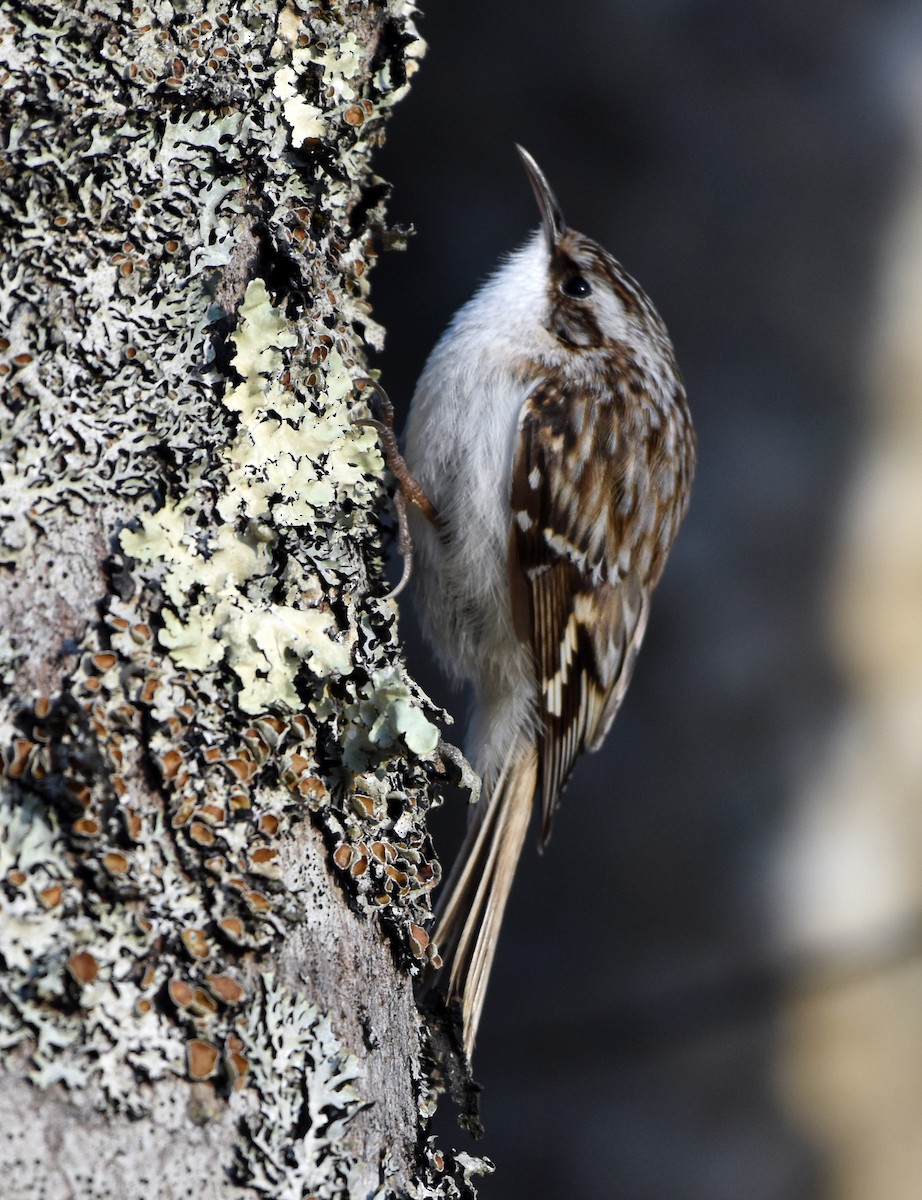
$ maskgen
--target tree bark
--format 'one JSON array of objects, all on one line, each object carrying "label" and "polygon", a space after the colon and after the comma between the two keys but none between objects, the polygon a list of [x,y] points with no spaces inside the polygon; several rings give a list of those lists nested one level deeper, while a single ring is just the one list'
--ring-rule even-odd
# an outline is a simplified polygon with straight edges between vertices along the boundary
[{"label": "tree bark", "polygon": [[429,1093],[411,979],[433,953],[425,929],[437,871],[424,820],[444,775],[433,711],[403,669],[393,602],[383,599],[379,529],[383,464],[359,394],[364,342],[380,336],[368,310],[368,275],[377,247],[395,239],[384,223],[384,185],[369,173],[369,156],[422,51],[409,0],[187,3],[183,0],[0,2],[0,172],[0,766],[0,1163],[4,1197],[464,1196],[481,1161],[439,1153],[426,1135]]}]

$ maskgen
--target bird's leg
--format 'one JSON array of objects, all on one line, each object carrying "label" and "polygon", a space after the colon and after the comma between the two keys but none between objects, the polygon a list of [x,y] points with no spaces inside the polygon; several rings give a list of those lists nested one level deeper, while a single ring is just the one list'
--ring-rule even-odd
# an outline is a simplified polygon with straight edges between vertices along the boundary
[{"label": "bird's leg", "polygon": [[407,516],[407,503],[413,503],[439,532],[443,529],[443,523],[437,511],[423,488],[411,474],[399,449],[394,428],[394,410],[393,405],[382,386],[376,380],[366,379],[358,382],[358,388],[370,387],[376,395],[383,419],[371,418],[360,418],[356,423],[374,428],[379,434],[386,464],[399,486],[394,498],[398,528],[397,549],[403,560],[403,570],[401,578],[397,585],[385,598],[394,598],[403,591],[412,575],[413,555],[413,544]]}]

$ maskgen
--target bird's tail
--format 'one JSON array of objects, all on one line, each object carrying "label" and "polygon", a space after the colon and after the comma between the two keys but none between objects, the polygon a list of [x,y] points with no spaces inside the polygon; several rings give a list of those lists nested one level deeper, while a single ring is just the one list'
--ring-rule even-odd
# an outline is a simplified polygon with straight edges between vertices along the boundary
[{"label": "bird's tail", "polygon": [[465,1050],[469,1058],[472,1052],[503,915],[528,826],[537,783],[538,759],[534,742],[520,735],[507,755],[496,783],[482,797],[437,909],[435,937],[448,977],[448,1000],[457,999],[461,1005]]}]

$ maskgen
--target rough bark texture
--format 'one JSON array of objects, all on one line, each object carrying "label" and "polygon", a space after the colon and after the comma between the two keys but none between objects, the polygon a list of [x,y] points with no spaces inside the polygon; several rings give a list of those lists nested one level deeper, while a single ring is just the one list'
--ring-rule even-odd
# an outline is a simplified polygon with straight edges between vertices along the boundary
[{"label": "rough bark texture", "polygon": [[353,382],[362,376],[363,339],[378,336],[367,308],[368,267],[388,232],[368,157],[421,52],[409,1],[278,4],[278,0],[44,3],[0,3],[2,190],[0,198],[0,763],[0,1164],[4,1197],[466,1196],[477,1161],[440,1155],[424,1136],[428,1101],[411,976],[432,953],[424,928],[436,874],[423,820],[442,769],[432,711],[402,669],[394,603],[382,600],[375,511],[382,501],[382,461]]}]

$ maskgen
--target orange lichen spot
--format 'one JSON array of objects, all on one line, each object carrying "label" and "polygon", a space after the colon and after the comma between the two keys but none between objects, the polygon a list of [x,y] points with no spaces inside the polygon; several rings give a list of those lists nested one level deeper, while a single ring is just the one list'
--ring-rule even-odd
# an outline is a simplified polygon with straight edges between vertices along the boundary
[{"label": "orange lichen spot", "polygon": [[206,936],[203,930],[195,928],[187,928],[182,931],[181,939],[188,953],[194,958],[203,959],[208,957],[210,950]]},{"label": "orange lichen spot", "polygon": [[131,840],[137,842],[141,840],[143,829],[143,823],[141,815],[133,809],[129,808],[125,810],[124,818],[127,834]]},{"label": "orange lichen spot", "polygon": [[[290,719],[290,725],[296,736],[300,736],[303,740],[308,741],[312,740],[312,730],[309,722],[307,718],[304,714],[297,714]],[[269,722],[273,718],[264,718]]]},{"label": "orange lichen spot", "polygon": [[213,1015],[217,1012],[217,1004],[214,998],[208,994],[205,990],[200,987],[195,987],[193,999],[188,1009],[195,1015],[207,1017]]},{"label": "orange lichen spot", "polygon": [[313,764],[301,754],[295,752],[290,754],[288,762],[289,770],[297,776],[299,776],[310,770]]},{"label": "orange lichen spot", "polygon": [[191,1079],[201,1081],[211,1078],[216,1072],[219,1057],[219,1053],[216,1047],[210,1043],[198,1038],[190,1040],[187,1046],[187,1059],[188,1073]]},{"label": "orange lichen spot", "polygon": [[51,699],[46,695],[42,695],[35,701],[35,714],[40,720],[44,720],[49,714],[51,710]]},{"label": "orange lichen spot", "polygon": [[364,795],[356,794],[351,797],[352,805],[360,815],[365,816],[370,818],[374,816],[374,801],[369,797]]},{"label": "orange lichen spot", "polygon": [[183,760],[180,752],[175,749],[169,749],[161,757],[160,761],[162,774],[166,780],[170,780],[176,777]]},{"label": "orange lichen spot", "polygon": [[347,844],[343,843],[338,846],[333,854],[334,863],[342,870],[348,869],[352,861],[352,848]]},{"label": "orange lichen spot", "polygon": [[136,641],[140,644],[150,641],[152,636],[150,626],[146,623],[136,623],[131,626],[131,634]]},{"label": "orange lichen spot", "polygon": [[155,978],[156,973],[153,965],[148,965],[145,970],[139,985],[141,989],[145,989],[151,986]]},{"label": "orange lichen spot", "polygon": [[296,241],[302,242],[308,237],[306,230],[299,226],[297,226],[292,230],[292,235]]},{"label": "orange lichen spot", "polygon": [[117,616],[109,615],[107,619],[109,624],[114,628],[120,631],[126,631],[129,627],[129,623],[125,618]]},{"label": "orange lichen spot", "polygon": [[227,879],[228,886],[242,892],[242,891],[246,890],[247,886],[246,881],[242,878],[238,876],[234,876]]},{"label": "orange lichen spot", "polygon": [[368,861],[366,857],[360,856],[353,864],[350,869],[352,876],[357,878],[363,875],[368,870]]},{"label": "orange lichen spot", "polygon": [[265,864],[274,860],[278,854],[277,850],[266,847],[261,847],[253,851],[250,855],[252,862],[259,864]]},{"label": "orange lichen spot", "polygon": [[319,780],[311,776],[302,776],[297,785],[297,790],[303,796],[318,801],[324,798],[327,794],[327,790],[324,784]]},{"label": "orange lichen spot", "polygon": [[86,689],[92,692],[98,692],[101,686],[101,682],[98,677],[94,675],[90,675],[85,679],[84,684]]},{"label": "orange lichen spot", "polygon": [[194,988],[182,978],[173,976],[168,983],[167,988],[168,995],[175,1006],[180,1009],[185,1009],[191,1004],[194,998]]},{"label": "orange lichen spot", "polygon": [[[268,714],[255,719],[254,724],[263,736],[271,739],[273,734],[278,741],[287,732],[288,726],[283,719],[272,714]],[[304,717],[300,716],[293,718],[291,724],[294,725],[300,721],[304,721]]]},{"label": "orange lichen spot", "polygon": [[171,826],[174,828],[179,828],[186,824],[192,816],[196,808],[194,800],[190,799],[186,799],[181,804],[179,808],[171,819]]},{"label": "orange lichen spot", "polygon": [[408,882],[408,877],[406,873],[389,864],[385,868],[386,873],[398,886],[402,888],[406,886]]},{"label": "orange lichen spot", "polygon": [[150,1000],[145,997],[140,997],[136,1003],[135,1010],[138,1015],[145,1015],[152,1011],[152,1004]]},{"label": "orange lichen spot", "polygon": [[259,831],[269,836],[275,836],[278,832],[280,824],[279,818],[275,814],[267,813],[259,818],[258,825]]},{"label": "orange lichen spot", "polygon": [[436,1151],[433,1155],[432,1159],[432,1163],[436,1170],[440,1172],[444,1170],[444,1159],[441,1153]]},{"label": "orange lichen spot", "polygon": [[212,825],[219,825],[224,823],[226,819],[226,811],[222,806],[211,803],[204,804],[197,810],[197,814],[204,821]]},{"label": "orange lichen spot", "polygon": [[203,753],[203,757],[207,763],[212,764],[219,761],[222,757],[222,751],[218,746],[213,746],[207,748]]},{"label": "orange lichen spot", "polygon": [[218,1000],[230,1005],[236,1005],[243,999],[246,993],[242,985],[228,975],[221,974],[207,976],[205,982],[209,990]]},{"label": "orange lichen spot", "polygon": [[198,844],[204,846],[210,846],[214,844],[215,840],[215,835],[212,829],[208,825],[201,821],[193,821],[189,828],[189,837]]},{"label": "orange lichen spot", "polygon": [[271,903],[268,897],[264,894],[258,891],[248,891],[243,893],[243,899],[254,912],[261,913],[265,913],[271,910]]},{"label": "orange lichen spot", "polygon": [[113,851],[104,855],[103,860],[103,864],[110,873],[115,875],[124,874],[128,871],[130,863],[127,857],[120,852]]},{"label": "orange lichen spot", "polygon": [[165,244],[165,249],[169,254],[173,254],[177,253],[180,247],[180,243],[174,239],[169,239]]},{"label": "orange lichen spot", "polygon": [[380,841],[376,841],[372,843],[370,848],[372,856],[380,862],[382,863],[386,860],[385,845]]},{"label": "orange lichen spot", "polygon": [[235,811],[242,811],[251,808],[251,801],[250,797],[247,793],[239,792],[233,792],[230,797],[230,802],[231,808]]},{"label": "orange lichen spot", "polygon": [[225,1064],[234,1090],[241,1090],[246,1084],[246,1078],[249,1071],[249,1063],[245,1056],[238,1050],[229,1050],[225,1057]]},{"label": "orange lichen spot", "polygon": [[223,46],[217,46],[213,52],[216,58],[222,59],[228,57],[228,50]]},{"label": "orange lichen spot", "polygon": [[102,672],[106,672],[116,665],[117,659],[116,655],[110,652],[102,652],[91,656],[91,661],[98,670]]},{"label": "orange lichen spot", "polygon": [[26,353],[21,353],[11,358],[14,365],[21,367],[28,365],[33,361],[33,355]]},{"label": "orange lichen spot", "polygon": [[240,782],[249,782],[254,774],[256,769],[256,764],[250,758],[235,757],[227,760],[227,765],[237,777]]},{"label": "orange lichen spot", "polygon": [[27,875],[22,871],[18,869],[12,869],[7,872],[6,878],[7,882],[16,887],[21,887],[27,880]]},{"label": "orange lichen spot", "polygon": [[132,275],[134,268],[134,264],[130,259],[121,264],[119,269],[121,275],[126,277]]},{"label": "orange lichen spot", "polygon": [[33,746],[30,740],[23,738],[15,738],[13,745],[13,757],[6,769],[6,774],[12,778],[20,778],[25,772]]},{"label": "orange lichen spot", "polygon": [[430,939],[428,933],[420,926],[411,922],[409,927],[411,952],[418,958],[422,958],[429,943]]},{"label": "orange lichen spot", "polygon": [[50,909],[57,907],[61,902],[63,896],[63,892],[61,886],[57,884],[52,884],[42,890],[38,893],[39,900],[43,904],[45,908]]},{"label": "orange lichen spot", "polygon": [[112,785],[117,794],[121,799],[126,793],[127,787],[121,775],[116,774],[112,776]]},{"label": "orange lichen spot", "polygon": [[140,699],[143,704],[153,704],[157,691],[161,688],[162,681],[154,676],[146,680],[140,694]]},{"label": "orange lichen spot", "polygon": [[101,829],[99,822],[95,818],[89,817],[84,817],[76,820],[71,827],[73,833],[78,836],[92,838],[99,836]]},{"label": "orange lichen spot", "polygon": [[219,927],[228,937],[237,942],[243,941],[245,931],[242,921],[236,917],[228,917],[221,919],[218,923]]},{"label": "orange lichen spot", "polygon": [[91,983],[98,977],[98,964],[93,955],[87,951],[79,951],[71,955],[67,963],[67,970],[77,983],[83,985]]},{"label": "orange lichen spot", "polygon": [[372,899],[375,904],[381,907],[389,905],[391,901],[391,897],[386,893],[380,893],[375,896]]}]

